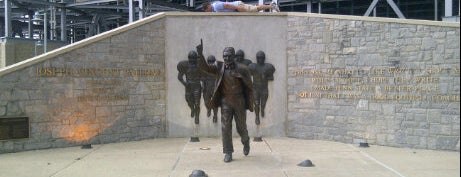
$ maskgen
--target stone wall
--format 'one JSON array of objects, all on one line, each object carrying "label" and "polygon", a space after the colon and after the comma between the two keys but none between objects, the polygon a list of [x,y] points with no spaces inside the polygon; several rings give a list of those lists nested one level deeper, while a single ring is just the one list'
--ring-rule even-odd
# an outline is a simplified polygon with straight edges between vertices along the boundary
[{"label": "stone wall", "polygon": [[336,18],[325,18],[321,16],[288,16],[288,23],[288,109],[287,128],[288,136],[298,138],[328,140],[350,143],[366,142],[379,145],[430,149],[459,150],[460,118],[460,34],[459,27],[427,24],[421,21],[414,23],[406,21],[373,21],[369,19],[355,18],[344,19]]},{"label": "stone wall", "polygon": [[379,145],[444,150],[459,150],[460,124],[460,38],[459,24],[439,22],[295,13],[221,13],[211,15],[207,13],[161,13],[28,60],[0,69],[0,118],[30,117],[30,137],[26,139],[0,141],[0,153],[48,148],[128,141],[160,137],[187,137],[194,135],[201,137],[220,137],[220,121],[214,123],[208,118],[202,101],[200,125],[196,131],[184,95],[184,88],[177,79],[176,63],[187,59],[187,55],[203,39],[205,55],[215,55],[217,59],[222,61],[222,49],[229,46],[244,50],[247,58],[255,61],[255,53],[260,50],[266,53],[267,62],[275,65],[274,81],[269,83],[269,98],[266,109],[266,117],[261,120],[261,126],[254,126],[254,113],[248,112],[247,122],[251,136],[286,136],[307,139],[329,140],[350,143],[366,142]]},{"label": "stone wall", "polygon": [[95,144],[146,139],[166,136],[165,104],[165,61],[164,56],[165,36],[164,19],[154,20],[150,23],[143,22],[120,28],[68,46],[58,51],[54,51],[21,64],[10,67],[0,72],[0,118],[6,119],[21,116],[30,117],[30,137],[26,139],[0,141],[0,153],[27,150],[72,146],[88,143]]},{"label": "stone wall", "polygon": [[[20,62],[38,55],[42,54],[44,51],[43,40],[42,43],[40,46],[36,46],[37,40],[32,39],[16,38],[0,38],[0,68]],[[67,42],[57,41],[47,41],[47,52],[61,47],[67,45]]]}]

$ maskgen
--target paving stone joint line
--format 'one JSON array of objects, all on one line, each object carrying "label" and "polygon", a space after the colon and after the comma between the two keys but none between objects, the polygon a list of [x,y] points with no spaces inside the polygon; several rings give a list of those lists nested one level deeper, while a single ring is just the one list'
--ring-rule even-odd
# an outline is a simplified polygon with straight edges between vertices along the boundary
[{"label": "paving stone joint line", "polygon": [[407,177],[405,176],[396,170],[383,163],[372,157],[368,154],[358,149],[352,145],[349,145],[352,149],[357,150],[360,154],[369,159],[385,168],[394,173],[400,177]]},{"label": "paving stone joint line", "polygon": [[169,177],[173,177],[172,176],[175,172],[178,165],[185,151],[188,146],[188,144],[191,142],[187,141],[184,146],[182,151],[179,153],[176,161],[169,175]]},{"label": "paving stone joint line", "polygon": [[62,168],[63,169],[58,170],[54,173],[49,176],[52,177],[53,177],[57,175],[61,172],[67,169],[76,163],[82,160],[86,157],[89,156],[89,155],[103,147],[105,145],[101,145],[97,147],[92,149],[91,151],[87,153],[82,156],[75,159],[69,164]]}]

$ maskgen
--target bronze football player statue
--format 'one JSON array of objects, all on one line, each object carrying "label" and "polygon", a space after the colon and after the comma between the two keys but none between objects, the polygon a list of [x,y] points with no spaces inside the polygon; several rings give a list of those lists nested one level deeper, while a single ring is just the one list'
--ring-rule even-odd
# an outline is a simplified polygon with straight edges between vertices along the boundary
[{"label": "bronze football player statue", "polygon": [[[199,124],[200,105],[200,101],[202,89],[201,82],[202,72],[199,68],[197,58],[197,53],[194,51],[190,51],[188,55],[188,60],[179,62],[177,66],[178,74],[178,79],[185,87],[185,98],[187,103],[191,110],[191,116],[194,120],[195,124]],[[183,79],[185,75],[185,80]]]},{"label": "bronze football player statue", "polygon": [[265,62],[265,53],[259,50],[256,55],[257,63],[253,63],[249,65],[249,69],[253,77],[253,86],[255,102],[255,111],[256,117],[255,121],[256,125],[260,125],[260,113],[263,118],[265,115],[265,110],[266,104],[268,97],[268,81],[274,81],[273,73],[276,71],[273,65]]}]

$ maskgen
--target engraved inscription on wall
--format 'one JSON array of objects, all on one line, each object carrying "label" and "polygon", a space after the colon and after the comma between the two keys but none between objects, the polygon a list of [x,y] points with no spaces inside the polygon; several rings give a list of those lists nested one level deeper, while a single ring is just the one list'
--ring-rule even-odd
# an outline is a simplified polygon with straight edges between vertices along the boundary
[{"label": "engraved inscription on wall", "polygon": [[105,101],[125,101],[129,99],[129,94],[128,88],[124,87],[122,82],[122,78],[137,77],[135,78],[148,77],[159,77],[162,75],[162,71],[158,70],[138,69],[128,68],[130,69],[110,68],[81,68],[59,67],[37,67],[35,69],[37,77],[41,77],[45,78],[50,77],[63,77],[86,78],[98,78],[96,79],[86,81],[86,91],[80,95],[76,97],[78,102]]},{"label": "engraved inscription on wall", "polygon": [[119,77],[153,77],[162,75],[160,70],[133,69],[108,68],[78,68],[56,67],[36,67],[36,76],[41,77]]},{"label": "engraved inscription on wall", "polygon": [[426,69],[418,69],[402,67],[389,67],[375,68],[358,69],[337,68],[335,69],[306,69],[289,71],[296,77],[304,79],[305,88],[296,93],[298,97],[303,98],[349,99],[387,100],[388,101],[421,101],[444,102],[460,102],[459,87],[459,83],[454,82],[460,78],[460,67],[444,68],[435,67]]}]

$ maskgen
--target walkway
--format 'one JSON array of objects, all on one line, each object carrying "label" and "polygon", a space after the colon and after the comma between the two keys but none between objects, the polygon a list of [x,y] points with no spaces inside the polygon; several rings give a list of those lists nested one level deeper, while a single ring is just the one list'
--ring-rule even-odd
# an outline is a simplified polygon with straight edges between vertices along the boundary
[{"label": "walkway", "polygon": [[[93,145],[93,149],[83,149],[76,147],[33,151],[5,154],[0,154],[0,177],[152,177],[188,177],[196,168],[204,171],[211,177],[363,177],[367,176],[374,177],[460,177],[460,152],[454,152],[372,146],[368,148],[360,148],[355,145],[334,142],[296,139],[288,138],[265,138],[263,142],[251,142],[251,151],[249,156],[245,157],[242,153],[242,146],[238,138],[234,139],[234,146],[236,150],[234,154],[234,161],[230,163],[224,163],[220,138],[202,138],[196,143],[189,142],[186,138],[169,138],[99,145]],[[299,167],[297,164],[308,159],[316,166],[312,167]]]}]

